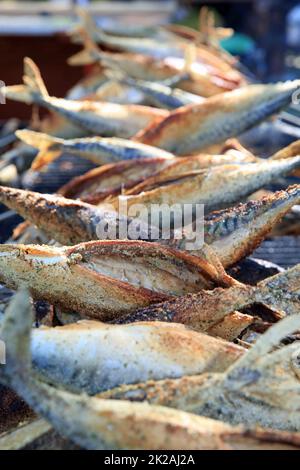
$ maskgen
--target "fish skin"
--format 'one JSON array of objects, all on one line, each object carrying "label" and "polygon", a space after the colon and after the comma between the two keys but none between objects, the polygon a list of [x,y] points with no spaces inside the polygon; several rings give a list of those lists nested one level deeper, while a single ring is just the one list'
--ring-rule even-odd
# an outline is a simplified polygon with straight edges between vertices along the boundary
[{"label": "fish skin", "polygon": [[197,292],[203,287],[212,288],[216,285],[231,285],[237,283],[232,278],[221,272],[204,259],[154,243],[134,241],[112,241],[91,242],[69,247],[56,247],[14,244],[0,246],[0,278],[2,283],[14,289],[25,284],[35,298],[47,301],[69,311],[74,311],[84,316],[104,320],[111,320],[126,312],[135,311],[139,306],[144,306],[190,292]]},{"label": "fish skin", "polygon": [[228,59],[228,54],[224,59],[224,54],[219,50],[214,50],[204,44],[198,44],[194,46],[195,41],[191,41],[170,32],[164,31],[167,37],[161,38],[142,38],[128,37],[122,38],[107,34],[95,24],[91,18],[88,21],[84,20],[84,27],[80,29],[80,40],[84,43],[85,47],[94,53],[97,51],[96,43],[117,49],[128,53],[140,54],[151,57],[157,60],[162,59],[183,59],[186,61],[191,45],[193,48],[193,62],[198,62],[202,63],[209,73],[223,75],[228,79],[238,83],[243,81],[243,77],[233,66]]},{"label": "fish skin", "polygon": [[111,74],[111,78],[118,81],[120,83],[140,90],[147,98],[151,100],[152,105],[166,109],[173,110],[189,104],[199,104],[206,100],[198,95],[189,93],[178,88],[172,88],[162,83],[157,83],[149,81],[134,79],[119,72],[113,71]]},{"label": "fish skin", "polygon": [[260,159],[255,157],[250,154],[232,150],[232,151],[219,155],[202,154],[183,157],[175,157],[173,162],[167,162],[166,166],[135,186],[123,192],[124,195],[136,195],[140,193],[156,187],[160,182],[163,184],[165,180],[192,172],[207,169],[214,167],[233,164],[239,165],[243,165],[247,163],[264,162]]},{"label": "fish skin", "polygon": [[[136,204],[143,204],[148,208],[153,204],[204,204],[204,209],[206,213],[226,207],[231,205],[254,192],[263,186],[270,183],[275,179],[291,172],[300,167],[300,157],[294,157],[289,159],[274,161],[266,161],[242,165],[225,165],[205,170],[192,172],[167,179],[163,182],[159,181],[158,187],[149,190],[136,195],[126,195],[122,196],[122,201],[126,201],[128,208]],[[119,202],[119,198],[116,198],[110,201],[118,211]],[[134,187],[130,192],[134,191]]]},{"label": "fish skin", "polygon": [[224,267],[228,267],[252,252],[261,242],[278,222],[291,210],[293,206],[300,203],[300,185],[292,185],[284,191],[279,191],[270,196],[255,201],[251,201],[224,210],[209,214],[205,219],[204,229],[205,233],[204,239],[215,251]]},{"label": "fish skin", "polygon": [[293,92],[299,88],[299,81],[264,85],[250,85],[206,99],[203,103],[196,105],[189,105],[174,111],[158,124],[153,124],[135,136],[135,140],[167,150],[178,155],[182,155],[201,151],[212,145],[238,135],[279,111],[289,104]]},{"label": "fish skin", "polygon": [[132,141],[115,137],[111,138],[92,137],[88,138],[65,140],[52,137],[45,134],[28,130],[21,130],[20,132],[16,132],[16,136],[23,141],[37,148],[41,151],[32,164],[32,169],[37,170],[48,164],[64,152],[73,154],[92,161],[92,162],[100,165],[126,160],[157,157],[169,159],[174,159],[173,155],[166,151],[145,145],[136,143]]},{"label": "fish skin", "polygon": [[81,201],[96,205],[108,198],[122,193],[130,188],[139,184],[144,179],[159,171],[163,168],[171,164],[170,160],[163,158],[150,158],[146,159],[130,160],[104,165],[89,171],[81,176],[74,178],[59,190],[59,194],[67,198],[74,199],[80,199]]},{"label": "fish skin", "polygon": [[[300,153],[300,140],[296,140],[286,147],[280,150],[270,157],[271,160],[277,160],[284,159],[299,155]],[[293,171],[293,175],[299,177],[300,175],[300,171],[296,169],[294,173]]]},{"label": "fish skin", "polygon": [[178,40],[176,45],[172,42],[165,42],[158,41],[152,38],[136,38],[124,37],[120,40],[118,37],[109,35],[98,28],[96,29],[94,37],[97,43],[123,51],[127,52],[140,54],[153,57],[156,59],[163,59],[167,57],[184,57],[184,48],[186,44],[183,40]]},{"label": "fish skin", "polygon": [[24,85],[8,87],[3,87],[3,93],[8,99],[12,99],[30,104],[34,103],[58,114],[85,131],[98,135],[116,136],[128,138],[133,136],[137,132],[155,121],[157,122],[166,117],[168,113],[166,110],[158,109],[137,105],[119,105],[114,103],[83,101],[74,101],[51,97],[49,96],[36,64],[29,58],[24,58]]},{"label": "fish skin", "polygon": [[247,426],[258,425],[271,428],[293,431],[300,431],[300,411],[299,394],[300,388],[298,359],[300,351],[299,342],[277,347],[281,340],[299,329],[299,313],[280,321],[263,334],[253,347],[223,373],[219,374],[203,374],[196,377],[187,377],[177,380],[172,380],[157,382],[150,381],[144,384],[120,387],[114,391],[104,393],[102,398],[142,399],[154,404],[166,405],[196,413],[202,414],[234,424],[242,423]]},{"label": "fish skin", "polygon": [[171,176],[176,175],[190,171],[223,165],[227,163],[241,163],[254,161],[252,157],[238,152],[234,155],[200,155],[188,157],[174,158],[174,160],[162,158],[141,159],[133,161],[122,161],[114,164],[110,164],[91,170],[83,175],[73,179],[58,191],[65,197],[73,199],[78,199],[91,204],[98,204],[106,199],[109,203],[110,198],[122,194],[138,194],[159,181]]},{"label": "fish skin", "polygon": [[[210,214],[204,220],[204,240],[215,252],[222,266],[227,267],[249,254],[272,229],[284,214],[298,201],[299,185],[289,187],[286,191],[280,191],[271,196],[262,199],[258,201],[251,201],[226,210]],[[0,187],[0,202],[15,210],[23,217],[31,222],[48,235],[63,244],[72,244],[98,239],[97,225],[103,218],[112,224],[116,213],[110,213],[101,209],[101,199],[99,207],[79,201],[68,199],[60,196],[48,195],[12,188]],[[185,250],[186,244],[190,241],[183,235],[182,239],[157,240],[176,249]],[[141,239],[151,240],[151,233],[148,226],[143,227],[141,222]],[[203,256],[203,250],[194,250],[190,254]],[[119,222],[125,223],[124,216],[119,216]],[[65,191],[75,190],[69,187],[65,187]],[[132,222],[129,217],[126,222]],[[69,195],[74,198],[74,193]]]},{"label": "fish skin", "polygon": [[107,79],[100,67],[96,65],[93,69],[89,74],[78,81],[74,86],[70,88],[66,95],[66,99],[74,100],[78,100],[87,98],[95,93],[97,89],[107,82]]},{"label": "fish skin", "polygon": [[[219,287],[210,291],[202,290],[197,293],[171,299],[159,304],[139,309],[134,312],[119,318],[116,323],[120,324],[131,323],[137,321],[160,321],[182,323],[197,331],[212,333],[212,329],[219,325],[217,331],[222,338],[222,325],[224,328],[225,338],[228,334],[228,328],[235,327],[236,317],[232,313],[256,303],[261,303],[282,311],[282,315],[292,315],[298,312],[300,307],[300,301],[297,293],[300,288],[300,264],[292,268],[262,281],[255,286],[241,284],[229,287],[225,289]],[[242,330],[252,323],[250,317],[237,313],[240,321]],[[227,319],[227,323],[222,324]]]},{"label": "fish skin", "polygon": [[[125,324],[140,321],[152,321],[181,323],[198,332],[206,332],[208,331],[235,311],[248,306],[253,303],[256,291],[255,287],[242,285],[240,286],[229,287],[225,289],[217,288],[211,291],[202,290],[196,294],[190,294],[155,305],[155,303],[149,307],[139,309],[132,313],[123,316],[116,320],[116,324]],[[245,319],[241,313],[241,320],[246,322],[246,328],[250,319],[246,314]],[[242,321],[240,325],[244,325]]]},{"label": "fish skin", "polygon": [[143,322],[130,325],[110,325],[94,321],[85,320],[78,323],[61,327],[36,329],[32,331],[31,350],[33,364],[37,372],[52,382],[57,384],[70,391],[80,393],[84,392],[93,395],[122,384],[130,384],[150,380],[156,380],[168,378],[175,378],[202,373],[208,370],[215,372],[223,372],[246,351],[242,347],[209,336],[196,333],[187,329],[181,325],[174,324]]},{"label": "fish skin", "polygon": [[0,378],[1,382],[9,382],[11,387],[38,413],[47,419],[60,433],[86,449],[173,449],[199,449],[272,448],[276,441],[276,448],[294,448],[300,445],[299,437],[293,434],[256,430],[248,431],[240,427],[233,428],[226,424],[209,419],[162,407],[151,406],[143,403],[130,403],[126,401],[107,400],[73,394],[48,385],[37,377],[32,370],[30,347],[30,333],[32,321],[28,296],[21,291],[15,298],[7,312],[2,336],[7,343],[7,364]]},{"label": "fish skin", "polygon": [[174,58],[174,57],[158,60],[146,55],[134,53],[112,53],[98,49],[97,45],[86,35],[83,35],[84,49],[68,59],[69,65],[84,65],[93,63],[97,63],[108,68],[118,68],[131,77],[142,80],[172,82],[174,77],[182,76],[181,80],[175,80],[180,88],[190,93],[206,97],[227,91],[236,87],[243,82],[243,78],[232,69],[227,70],[222,74],[213,67],[208,68],[203,64],[193,61],[188,65],[186,59]]},{"label": "fish skin", "polygon": [[[5,187],[0,187],[0,198],[1,202],[35,225],[51,238],[63,244],[74,244],[97,239],[97,226],[101,221],[106,220],[108,224],[112,224],[116,214],[104,211],[89,204],[64,198],[60,196],[42,194],[35,192]],[[119,216],[118,225],[120,220],[124,218]],[[146,239],[146,233],[144,238]]]}]

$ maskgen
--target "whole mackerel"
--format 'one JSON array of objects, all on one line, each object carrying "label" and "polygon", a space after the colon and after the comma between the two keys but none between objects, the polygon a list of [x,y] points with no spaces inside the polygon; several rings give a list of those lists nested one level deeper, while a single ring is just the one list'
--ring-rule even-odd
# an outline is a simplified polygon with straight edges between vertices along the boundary
[{"label": "whole mackerel", "polygon": [[111,138],[92,137],[88,138],[74,139],[66,140],[53,137],[46,134],[35,132],[28,130],[22,130],[16,133],[17,137],[28,144],[38,148],[39,152],[32,165],[32,169],[37,170],[48,164],[61,155],[61,153],[66,152],[82,157],[100,165],[126,160],[156,157],[170,159],[174,159],[173,155],[161,149],[142,144],[132,141],[115,137]]},{"label": "whole mackerel", "polygon": [[30,104],[34,103],[58,114],[85,131],[95,135],[114,136],[129,138],[155,121],[165,118],[169,113],[165,110],[150,107],[135,105],[120,105],[115,103],[84,101],[73,101],[54,97],[50,97],[37,67],[31,59],[25,57],[24,62],[24,85],[4,87],[2,91],[7,98],[23,102]]},{"label": "whole mackerel", "polygon": [[174,111],[158,124],[153,124],[141,132],[135,137],[137,141],[162,148],[178,155],[185,155],[201,151],[215,144],[222,142],[231,137],[236,136],[256,125],[289,105],[292,95],[300,87],[300,80],[264,85],[250,85],[206,99],[203,103],[186,106]]},{"label": "whole mackerel", "polygon": [[[217,254],[223,266],[228,267],[252,252],[286,213],[295,205],[299,204],[300,194],[300,185],[290,186],[286,191],[280,191],[274,194],[255,201],[250,201],[232,208],[210,214],[204,219],[204,242],[210,245]],[[101,208],[81,201],[68,199],[60,196],[48,195],[12,188],[0,187],[0,202],[17,212],[52,238],[63,244],[71,244],[98,239],[100,234],[97,228],[99,223],[116,224],[117,234],[119,229],[119,223],[131,223],[132,219],[119,215],[116,220],[116,212],[108,212]],[[169,240],[158,240],[162,243],[184,250],[188,241],[184,234],[181,239],[174,237]],[[141,222],[140,239],[151,240],[151,227]],[[199,252],[195,250],[190,252],[196,256]]]}]

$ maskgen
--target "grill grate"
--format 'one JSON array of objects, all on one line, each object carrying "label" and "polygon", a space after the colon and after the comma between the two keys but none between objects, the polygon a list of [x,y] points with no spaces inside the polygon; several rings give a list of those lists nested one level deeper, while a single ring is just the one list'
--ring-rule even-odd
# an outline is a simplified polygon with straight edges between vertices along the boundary
[{"label": "grill grate", "polygon": [[300,236],[297,237],[285,236],[283,237],[278,237],[268,240],[264,241],[258,249],[254,252],[253,257],[262,259],[266,260],[283,267],[288,268],[296,264],[300,263]]}]

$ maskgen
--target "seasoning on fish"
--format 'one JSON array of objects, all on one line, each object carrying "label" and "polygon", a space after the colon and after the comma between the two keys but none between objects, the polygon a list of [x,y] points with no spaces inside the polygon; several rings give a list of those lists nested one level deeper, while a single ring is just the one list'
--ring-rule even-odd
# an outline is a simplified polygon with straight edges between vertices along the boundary
[{"label": "seasoning on fish", "polygon": [[190,292],[198,292],[202,287],[212,288],[216,285],[233,285],[237,283],[222,270],[218,270],[205,259],[194,257],[185,252],[170,249],[159,244],[135,241],[109,241],[92,242],[71,247],[59,247],[24,245],[0,245],[0,281],[13,289],[25,284],[35,298],[41,299],[88,317],[106,320],[116,318],[122,314],[135,310],[139,307],[144,306]]},{"label": "seasoning on fish", "polygon": [[289,105],[293,92],[299,88],[299,81],[295,80],[276,84],[258,85],[250,85],[206,99],[203,103],[186,106],[171,112],[169,116],[162,120],[158,124],[154,123],[136,135],[134,140],[162,148],[178,155],[184,155],[201,151],[215,144],[222,142],[231,137],[236,136],[278,112],[285,107]]},{"label": "seasoning on fish", "polygon": [[94,163],[101,165],[108,163],[117,162],[121,160],[126,160],[156,157],[170,159],[174,159],[173,155],[163,150],[128,140],[114,137],[110,138],[93,137],[87,138],[69,140],[65,140],[49,136],[49,135],[28,130],[22,130],[16,133],[17,137],[29,145],[38,148],[39,152],[32,165],[32,169],[37,170],[48,164],[60,156],[62,152],[70,153],[90,160]]},{"label": "seasoning on fish", "polygon": [[207,371],[216,372],[223,372],[235,361],[241,357],[245,350],[241,347],[210,336],[197,333],[177,324],[142,322],[129,325],[110,325],[95,321],[84,320],[77,323],[53,328],[41,328],[32,330],[31,351],[33,364],[37,372],[52,382],[58,384],[71,391],[88,393],[92,395],[122,384],[131,384],[149,380],[156,380],[168,378],[175,378],[202,373]]},{"label": "seasoning on fish", "polygon": [[271,428],[293,431],[300,431],[300,411],[299,394],[300,390],[299,367],[300,343],[296,341],[285,346],[279,344],[285,337],[291,334],[300,327],[300,315],[296,314],[281,320],[260,337],[253,347],[223,373],[219,374],[205,374],[193,377],[186,377],[176,380],[167,380],[156,383],[152,381],[144,384],[128,387],[121,387],[115,391],[105,393],[105,398],[140,399],[145,400],[156,405],[164,405],[185,410],[190,412],[202,414],[234,424],[242,423],[247,426],[258,425]]},{"label": "seasoning on fish", "polygon": [[[255,286],[241,285],[232,286],[225,289],[219,288],[209,291],[202,290],[197,293],[175,298],[157,305],[153,305],[138,310],[116,320],[117,324],[131,323],[135,321],[162,321],[180,323],[202,332],[208,332],[226,318],[227,324],[225,330],[225,336],[229,335],[227,329],[232,321],[235,325],[236,320],[235,316],[230,316],[233,312],[257,303],[262,303],[276,310],[280,310],[286,314],[293,314],[299,311],[300,303],[297,292],[300,288],[299,274],[300,270],[300,264],[287,271],[266,279]],[[237,330],[238,334],[255,320],[239,313],[239,318],[241,330]],[[222,338],[222,325],[219,325],[218,334]]]},{"label": "seasoning on fish", "polygon": [[49,421],[60,434],[69,438],[86,449],[171,449],[212,449],[273,448],[292,449],[300,446],[299,435],[281,432],[257,430],[246,430],[241,427],[232,427],[221,422],[164,407],[150,405],[143,403],[131,403],[127,401],[109,400],[75,394],[50,386],[37,377],[32,370],[30,347],[30,333],[32,321],[28,297],[24,297],[24,293],[19,293],[8,310],[2,336],[7,343],[7,364],[1,377],[1,381],[9,382],[15,391],[26,400],[31,407]]},{"label": "seasoning on fish", "polygon": [[[294,205],[299,203],[299,185],[289,187],[286,191],[281,191],[257,201],[251,201],[229,209],[210,214],[204,218],[204,240],[213,250],[224,267],[228,267],[252,252],[279,221]],[[100,234],[97,228],[99,223],[116,224],[116,235],[120,232],[119,225],[131,223],[133,219],[120,215],[116,218],[116,213],[111,213],[99,207],[76,200],[67,199],[60,196],[48,195],[12,188],[0,187],[0,202],[17,211],[20,215],[34,224],[46,234],[52,238],[63,244],[73,244],[98,239]],[[183,230],[181,238],[176,239],[176,233],[168,240],[163,240],[158,236],[156,241],[184,251],[190,241]],[[152,227],[140,222],[140,239],[151,240]],[[112,180],[109,179],[111,168],[103,168],[104,177],[107,176],[107,184],[116,182],[116,192],[120,187],[121,181],[112,172]],[[73,198],[76,187],[66,186],[65,191],[70,191],[68,195]],[[104,178],[104,194],[95,195],[96,200],[89,201],[97,204],[97,196],[102,201],[106,193]],[[135,179],[136,174],[132,167],[132,162],[125,162],[127,170],[132,171]],[[203,256],[203,249],[194,249],[190,254]],[[77,185],[84,184],[84,180],[79,180]],[[143,167],[143,160],[139,162]],[[155,161],[150,160],[156,165]],[[96,181],[98,176],[96,172]]]},{"label": "seasoning on fish", "polygon": [[269,196],[264,197],[255,201],[250,201],[244,204],[240,204],[232,208],[212,213],[205,218],[205,242],[211,246],[217,254],[224,267],[230,266],[255,250],[255,249],[266,237],[279,222],[285,214],[291,210],[293,206],[300,203],[300,185],[295,185],[287,188],[287,191],[279,191]]},{"label": "seasoning on fish", "polygon": [[[243,165],[231,164],[213,167],[210,169],[190,172],[168,177],[161,181],[158,177],[158,183],[152,179],[153,185],[145,191],[135,195],[122,195],[122,201],[126,201],[127,207],[137,204],[142,204],[149,209],[152,204],[204,204],[204,208],[206,213],[226,207],[237,202],[278,178],[287,174],[300,167],[300,156],[284,160],[272,161],[264,161],[256,163],[251,163]],[[120,201],[119,197],[109,202],[118,210]],[[129,192],[134,193],[134,188]]]},{"label": "seasoning on fish", "polygon": [[[64,198],[64,197],[5,187],[0,187],[0,201],[8,207],[14,210],[27,220],[34,224],[47,235],[60,243],[68,245],[99,239],[100,234],[99,227],[104,229],[106,227],[116,234],[115,238],[121,237],[121,228],[126,228],[132,223],[133,219],[118,214],[110,211],[105,208],[99,208],[89,204]],[[151,240],[151,234],[152,228],[140,221],[136,224],[136,230],[139,231],[139,239],[147,240]]]},{"label": "seasoning on fish", "polygon": [[73,101],[60,98],[50,97],[37,67],[31,59],[25,57],[24,62],[24,85],[4,87],[2,91],[7,98],[23,102],[30,104],[34,103],[58,114],[85,131],[95,135],[114,136],[129,138],[152,123],[157,122],[163,119],[168,115],[168,111],[151,107],[136,105],[121,105],[113,103],[84,101]]}]

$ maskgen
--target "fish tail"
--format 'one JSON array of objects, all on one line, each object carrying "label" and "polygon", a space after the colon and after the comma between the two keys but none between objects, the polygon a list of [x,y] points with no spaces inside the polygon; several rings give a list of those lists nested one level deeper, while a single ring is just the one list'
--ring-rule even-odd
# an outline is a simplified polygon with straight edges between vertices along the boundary
[{"label": "fish tail", "polygon": [[27,103],[25,104],[39,103],[39,100],[43,97],[49,97],[46,87],[42,78],[39,70],[37,66],[30,58],[26,57],[24,60],[24,67],[23,84],[19,85],[10,86],[4,87],[2,91],[5,97],[12,100]]},{"label": "fish tail", "polygon": [[195,44],[191,43],[186,47],[184,55],[185,64],[184,65],[184,71],[185,73],[190,75],[192,70],[192,67],[193,63],[197,61],[197,49]]},{"label": "fish tail", "polygon": [[97,45],[93,39],[90,33],[84,28],[80,28],[78,31],[80,37],[81,37],[83,44],[83,50],[75,54],[68,59],[67,63],[72,66],[87,65],[97,62],[100,58],[100,51]]},{"label": "fish tail", "polygon": [[21,140],[27,144],[36,148],[39,149],[39,153],[34,160],[31,167],[34,170],[38,170],[44,166],[50,163],[61,155],[63,146],[63,142],[61,139],[55,138],[43,133],[36,132],[29,130],[16,130],[16,136]]},{"label": "fish tail", "polygon": [[24,85],[28,86],[29,93],[36,94],[42,97],[48,97],[49,95],[46,87],[39,70],[36,64],[30,58],[26,57],[24,59],[24,72],[23,79]]}]

